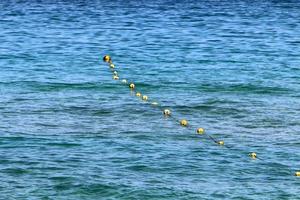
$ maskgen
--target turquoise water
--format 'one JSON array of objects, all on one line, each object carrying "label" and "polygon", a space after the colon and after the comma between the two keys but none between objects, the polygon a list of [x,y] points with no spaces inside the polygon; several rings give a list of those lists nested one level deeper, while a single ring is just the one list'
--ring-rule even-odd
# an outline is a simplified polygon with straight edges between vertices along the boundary
[{"label": "turquoise water", "polygon": [[[151,1],[79,1],[0,1],[0,26],[0,123],[0,199],[210,199],[299,199],[300,179],[294,176],[295,171],[300,169],[299,157],[300,153],[300,83],[300,1]],[[120,75],[135,82],[138,90],[159,102],[164,107],[171,109],[173,116],[179,119],[186,118],[193,127],[204,127],[207,134],[224,141],[230,148],[219,146],[206,137],[195,134],[194,129],[181,127],[171,118],[165,118],[159,110],[136,98],[127,87],[113,80],[109,69],[102,59],[105,54],[111,55]],[[248,152],[256,152],[260,159],[252,160],[248,157]]]}]

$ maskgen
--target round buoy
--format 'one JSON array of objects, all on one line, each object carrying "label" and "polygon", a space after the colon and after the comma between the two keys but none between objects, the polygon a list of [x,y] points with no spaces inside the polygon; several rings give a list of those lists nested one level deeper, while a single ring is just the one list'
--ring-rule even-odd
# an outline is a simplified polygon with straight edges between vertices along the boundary
[{"label": "round buoy", "polygon": [[128,80],[124,79],[123,78],[122,83],[126,84],[128,82],[126,81]]},{"label": "round buoy", "polygon": [[166,117],[167,116],[171,115],[171,111],[168,109],[164,109],[163,113]]},{"label": "round buoy", "polygon": [[188,124],[187,120],[183,119],[180,121],[180,124],[183,126],[187,126]]},{"label": "round buoy", "polygon": [[118,76],[114,75],[113,78],[114,80],[118,80],[120,78]]},{"label": "round buoy", "polygon": [[132,83],[128,86],[132,89],[136,88],[134,87],[136,86]]},{"label": "round buoy", "polygon": [[145,95],[143,95],[142,99],[145,101],[149,100],[147,99],[149,98]]},{"label": "round buoy", "polygon": [[296,171],[295,174],[295,176],[299,177],[300,175],[300,171]]},{"label": "round buoy", "polygon": [[254,152],[250,153],[249,155],[252,159],[256,159],[257,158],[257,154]]},{"label": "round buoy", "polygon": [[158,103],[157,102],[153,102],[150,104],[154,105],[158,105]]},{"label": "round buoy", "polygon": [[205,132],[203,128],[198,128],[197,131],[198,134],[204,134],[204,132]]},{"label": "round buoy", "polygon": [[103,58],[103,61],[108,63],[111,62],[111,59],[109,55],[105,55]]},{"label": "round buoy", "polygon": [[136,95],[137,97],[141,97],[141,93],[139,92],[137,92]]},{"label": "round buoy", "polygon": [[113,64],[108,65],[111,67],[109,68],[113,68],[111,69],[115,68],[115,65]]},{"label": "round buoy", "polygon": [[114,75],[118,75],[117,71],[114,71],[113,73]]},{"label": "round buoy", "polygon": [[224,141],[218,141],[217,143],[220,145],[224,145]]}]

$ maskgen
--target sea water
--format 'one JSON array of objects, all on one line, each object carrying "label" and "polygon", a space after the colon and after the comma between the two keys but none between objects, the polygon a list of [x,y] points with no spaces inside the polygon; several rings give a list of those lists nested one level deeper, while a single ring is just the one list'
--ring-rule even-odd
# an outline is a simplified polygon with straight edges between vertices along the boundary
[{"label": "sea water", "polygon": [[[238,0],[178,1],[157,0],[151,1],[107,1],[97,0],[81,1],[43,0],[21,1],[0,1],[0,181],[0,199],[201,199],[300,199],[300,178],[294,176],[295,171],[300,170],[300,94],[300,2],[275,0],[257,1]],[[121,79],[125,78],[136,83],[136,90],[149,97],[149,102],[156,100],[162,107],[170,109],[176,119],[187,119],[191,126],[205,128],[205,134],[225,142],[225,146],[218,146],[205,135],[197,135],[194,129],[181,127],[177,121],[164,117],[161,111],[135,97],[128,87],[114,80],[108,67],[101,59],[106,53],[111,56]],[[251,152],[256,152],[259,159],[253,160],[247,155]]]}]

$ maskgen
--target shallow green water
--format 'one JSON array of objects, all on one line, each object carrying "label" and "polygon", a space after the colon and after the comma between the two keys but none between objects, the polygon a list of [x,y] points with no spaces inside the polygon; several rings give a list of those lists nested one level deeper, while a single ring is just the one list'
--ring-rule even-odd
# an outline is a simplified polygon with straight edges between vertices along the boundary
[{"label": "shallow green water", "polygon": [[[108,2],[96,1],[27,1],[0,1],[0,93],[0,199],[256,199],[299,199],[300,179],[292,175],[300,168],[299,162],[300,66],[300,26],[299,1],[152,1],[124,1]],[[209,135],[224,141],[231,149],[218,146],[206,137],[196,135],[194,130],[180,126],[170,118],[165,118],[160,111],[137,99],[127,87],[113,80],[109,69],[101,60],[106,53],[111,55],[121,77],[125,77],[135,82],[138,90],[170,109],[175,118],[187,118],[193,127],[204,127]],[[252,160],[247,156],[249,152],[256,152],[262,160]]]}]

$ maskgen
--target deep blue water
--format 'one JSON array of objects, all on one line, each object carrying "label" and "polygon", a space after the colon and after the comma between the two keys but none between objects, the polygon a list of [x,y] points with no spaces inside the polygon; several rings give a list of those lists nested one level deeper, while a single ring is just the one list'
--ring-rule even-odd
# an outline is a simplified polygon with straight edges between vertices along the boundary
[{"label": "deep blue water", "polygon": [[[300,82],[300,1],[294,1],[162,1],[32,1],[0,1],[0,170],[0,199],[183,199],[300,199],[300,178],[293,175],[300,168]],[[126,86],[112,79],[111,72],[101,58],[106,54],[111,55],[121,77],[135,82],[138,91],[149,96],[149,102],[154,100],[172,111],[174,118],[186,118],[191,126],[186,129],[170,118],[165,118],[158,109],[136,98]],[[205,127],[206,134],[225,141],[225,146],[218,146],[206,137],[195,134],[194,127]],[[260,159],[253,160],[248,157],[248,152],[256,152]]]}]

